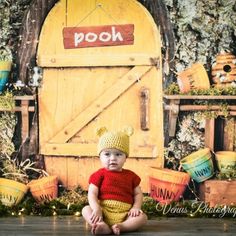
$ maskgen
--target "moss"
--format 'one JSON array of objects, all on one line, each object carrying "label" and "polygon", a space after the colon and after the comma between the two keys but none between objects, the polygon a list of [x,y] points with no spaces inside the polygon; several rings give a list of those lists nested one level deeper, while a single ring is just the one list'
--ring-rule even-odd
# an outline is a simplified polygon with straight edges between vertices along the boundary
[{"label": "moss", "polygon": [[184,94],[180,92],[178,84],[176,82],[169,84],[169,85],[164,92],[167,95],[204,95],[215,96],[226,95],[230,95],[235,96],[236,94],[236,87],[229,87],[221,88],[211,87],[208,89],[196,89],[192,90],[187,93],[184,93]]},{"label": "moss", "polygon": [[13,145],[12,139],[14,135],[14,133],[16,122],[16,118],[15,114],[11,113],[4,113],[0,114],[0,158],[4,158],[7,156],[12,154],[15,150],[14,143]]},{"label": "moss", "polygon": [[2,110],[6,109],[7,110],[13,110],[15,107],[15,102],[13,94],[9,92],[6,92],[0,95],[0,109]]},{"label": "moss", "polygon": [[211,0],[207,1],[203,0],[175,0],[175,4],[169,0],[163,0],[169,8],[171,20],[173,24],[176,41],[175,71],[177,72],[181,71],[190,66],[195,62],[200,62],[208,68],[214,61],[217,54],[224,49],[232,52],[236,52],[236,45],[235,38],[236,34],[235,30],[236,26],[236,19],[235,2],[234,0],[224,1]]}]

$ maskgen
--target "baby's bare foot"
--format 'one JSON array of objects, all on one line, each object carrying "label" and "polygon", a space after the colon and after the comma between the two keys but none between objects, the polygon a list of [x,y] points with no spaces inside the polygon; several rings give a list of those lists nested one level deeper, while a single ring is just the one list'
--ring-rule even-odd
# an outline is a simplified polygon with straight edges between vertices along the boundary
[{"label": "baby's bare foot", "polygon": [[112,231],[108,225],[104,222],[100,222],[96,223],[96,225],[94,229],[94,231],[92,231],[92,233],[97,235],[100,234],[98,235],[104,234],[108,234],[112,233]]},{"label": "baby's bare foot", "polygon": [[120,235],[120,225],[118,224],[116,224],[112,226],[112,230],[115,235]]},{"label": "baby's bare foot", "polygon": [[91,227],[91,233],[94,234],[95,234],[95,231],[97,224],[92,224]]}]

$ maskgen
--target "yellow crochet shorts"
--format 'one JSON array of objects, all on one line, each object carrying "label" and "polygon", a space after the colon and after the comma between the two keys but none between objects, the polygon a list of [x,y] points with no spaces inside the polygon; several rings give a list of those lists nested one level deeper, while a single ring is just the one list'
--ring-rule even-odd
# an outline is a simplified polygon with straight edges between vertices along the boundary
[{"label": "yellow crochet shorts", "polygon": [[102,200],[100,203],[102,208],[103,214],[103,220],[110,226],[114,225],[114,224],[123,222],[126,218],[128,213],[132,206],[131,204],[126,203],[114,200]]}]

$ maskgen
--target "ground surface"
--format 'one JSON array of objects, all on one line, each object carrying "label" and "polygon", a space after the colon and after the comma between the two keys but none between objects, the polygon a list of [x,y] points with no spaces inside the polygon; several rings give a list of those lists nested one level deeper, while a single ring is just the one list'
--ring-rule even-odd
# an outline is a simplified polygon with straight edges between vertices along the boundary
[{"label": "ground surface", "polygon": [[[91,235],[87,225],[81,217],[69,216],[43,217],[31,216],[24,217],[16,217],[0,218],[0,236],[28,236],[33,235],[40,236],[38,235],[49,236],[74,236],[74,235],[78,236]],[[195,235],[202,236],[207,235],[228,235],[226,236],[236,235],[236,218],[224,218],[220,219],[206,218],[184,218],[180,217],[176,218],[166,218],[161,218],[153,219],[148,221],[147,225],[137,232],[121,234],[123,235],[136,236],[136,235],[149,236],[157,235],[160,236],[180,236],[186,235],[190,236]]]}]

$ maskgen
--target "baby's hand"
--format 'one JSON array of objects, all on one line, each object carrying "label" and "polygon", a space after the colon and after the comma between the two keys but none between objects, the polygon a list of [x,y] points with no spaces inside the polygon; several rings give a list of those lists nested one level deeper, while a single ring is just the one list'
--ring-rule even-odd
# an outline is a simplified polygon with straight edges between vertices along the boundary
[{"label": "baby's hand", "polygon": [[139,214],[143,214],[143,211],[141,209],[137,208],[131,208],[128,214],[128,216],[135,217],[141,215]]},{"label": "baby's hand", "polygon": [[96,208],[98,209],[93,209],[92,213],[90,218],[92,223],[95,224],[98,222],[102,221],[103,217],[102,219],[102,212],[101,208]]}]

